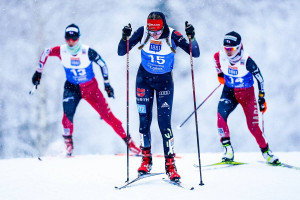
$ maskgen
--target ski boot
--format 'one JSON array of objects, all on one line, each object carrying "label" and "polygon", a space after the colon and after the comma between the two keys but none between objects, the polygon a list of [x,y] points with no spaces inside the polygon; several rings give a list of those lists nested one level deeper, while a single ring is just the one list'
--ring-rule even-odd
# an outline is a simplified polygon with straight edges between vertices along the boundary
[{"label": "ski boot", "polygon": [[67,151],[66,155],[67,157],[71,157],[72,155],[73,147],[73,143],[72,136],[63,136],[65,144],[66,144],[66,153]]},{"label": "ski boot", "polygon": [[180,176],[177,172],[177,170],[175,164],[175,159],[174,161],[175,154],[174,157],[168,158],[165,159],[165,167],[166,173],[171,181],[178,182],[179,182],[181,177]]},{"label": "ski boot", "polygon": [[268,144],[267,147],[263,148],[261,148],[261,151],[264,158],[267,162],[271,164],[275,164],[280,163],[278,157],[275,156],[269,148]]},{"label": "ski boot", "polygon": [[224,153],[222,157],[222,162],[230,162],[234,160],[234,152],[233,148],[229,139],[224,139],[226,140],[222,140],[222,144],[224,149]]},{"label": "ski boot", "polygon": [[[141,153],[141,149],[135,145],[135,144],[129,135],[129,139],[128,146],[129,150],[135,154],[139,155]],[[124,138],[123,139],[127,146],[127,139],[126,137]]]},{"label": "ski boot", "polygon": [[143,175],[149,173],[150,173],[152,166],[152,160],[151,149],[149,148],[142,148],[142,161],[141,165],[138,169],[138,173],[139,175]]}]

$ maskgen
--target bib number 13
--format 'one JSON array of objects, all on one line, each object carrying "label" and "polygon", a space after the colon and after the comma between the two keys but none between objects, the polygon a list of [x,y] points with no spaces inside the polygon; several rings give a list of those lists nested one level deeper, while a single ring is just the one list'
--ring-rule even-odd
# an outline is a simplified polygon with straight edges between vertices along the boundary
[{"label": "bib number 13", "polygon": [[149,55],[150,58],[152,63],[156,63],[161,64],[161,65],[165,63],[165,57],[163,56],[159,56]]}]

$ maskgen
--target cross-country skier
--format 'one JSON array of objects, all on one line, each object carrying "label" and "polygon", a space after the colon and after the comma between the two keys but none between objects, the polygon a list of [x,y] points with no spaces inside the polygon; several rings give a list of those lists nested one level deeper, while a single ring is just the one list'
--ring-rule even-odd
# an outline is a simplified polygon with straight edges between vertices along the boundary
[{"label": "cross-country skier", "polygon": [[244,50],[240,35],[233,31],[226,34],[223,43],[224,49],[214,54],[214,58],[219,82],[224,85],[223,91],[218,106],[218,122],[217,120],[218,131],[221,137],[221,142],[224,149],[224,154],[221,161],[233,161],[234,157],[234,152],[230,140],[230,134],[227,123],[227,119],[231,112],[236,108],[238,104],[241,104],[247,119],[247,124],[250,131],[255,138],[261,150],[263,157],[270,163],[275,163],[279,161],[277,157],[272,153],[266,140],[259,126],[259,114],[255,97],[253,83],[254,85],[253,76],[257,81],[259,90],[258,101],[260,111],[263,113],[267,110],[267,105],[265,100],[264,81],[261,73],[255,62],[253,60]]},{"label": "cross-country skier", "polygon": [[[135,31],[129,41],[129,48],[132,49],[139,41],[141,44],[138,49],[141,50],[141,63],[138,70],[136,80],[136,99],[140,123],[139,130],[141,137],[142,163],[138,170],[139,174],[149,173],[152,165],[151,146],[151,138],[150,127],[152,119],[152,110],[154,95],[156,95],[157,105],[158,122],[163,141],[165,160],[165,167],[166,173],[171,180],[177,181],[181,178],[177,172],[174,159],[175,155],[174,150],[174,139],[171,127],[171,116],[173,99],[174,87],[172,75],[172,71],[174,64],[174,58],[176,51],[176,47],[178,46],[189,54],[189,44],[182,34],[168,26],[164,14],[160,12],[151,12],[148,17],[146,26],[142,26]],[[132,30],[130,24],[122,29],[122,38],[119,43],[118,50],[118,54],[123,57],[127,52],[127,39],[131,34]],[[191,24],[186,23],[186,34],[191,36],[192,40],[192,55],[199,58],[200,52],[195,36],[194,28]]]},{"label": "cross-country skier", "polygon": [[[109,98],[110,97],[114,97],[114,91],[109,82],[108,75],[108,70],[106,64],[99,54],[93,49],[86,45],[80,43],[80,30],[78,26],[74,24],[66,26],[65,33],[65,38],[66,44],[60,46],[56,46],[52,48],[46,48],[43,52],[40,58],[38,67],[32,78],[32,83],[39,86],[44,66],[47,60],[48,56],[55,56],[59,58],[65,70],[66,76],[66,81],[64,86],[63,103],[63,115],[62,124],[64,128],[64,132],[63,136],[66,146],[67,156],[71,156],[73,149],[73,142],[72,138],[73,130],[73,118],[77,107],[81,99],[86,100],[99,114],[101,118],[111,126],[114,130],[124,141],[126,143],[127,136],[122,126],[121,121],[117,119],[111,111],[101,91],[99,90],[98,85],[93,69],[93,62],[100,66],[100,67],[104,81],[104,86]],[[141,150],[136,146],[129,136],[129,149],[134,153],[139,154]]]}]

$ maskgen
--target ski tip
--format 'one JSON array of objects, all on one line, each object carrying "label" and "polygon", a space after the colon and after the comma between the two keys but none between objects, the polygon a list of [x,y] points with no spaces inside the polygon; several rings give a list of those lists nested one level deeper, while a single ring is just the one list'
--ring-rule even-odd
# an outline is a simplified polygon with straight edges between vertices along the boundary
[{"label": "ski tip", "polygon": [[194,190],[196,188],[192,187],[191,186],[190,190]]}]

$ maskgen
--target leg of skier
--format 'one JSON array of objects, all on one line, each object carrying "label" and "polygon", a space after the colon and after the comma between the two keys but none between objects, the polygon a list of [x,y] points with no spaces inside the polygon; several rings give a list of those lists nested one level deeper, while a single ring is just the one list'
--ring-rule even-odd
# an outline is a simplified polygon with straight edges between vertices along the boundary
[{"label": "leg of skier", "polygon": [[157,112],[158,118],[158,124],[162,135],[164,151],[165,159],[165,166],[166,174],[168,175],[169,179],[173,181],[177,181],[181,178],[177,171],[174,158],[175,157],[174,146],[174,138],[171,126],[171,120],[172,108],[174,92],[174,86],[171,73],[167,73],[169,74],[160,75],[161,82],[156,85]]},{"label": "leg of skier", "polygon": [[[86,100],[98,113],[105,122],[109,124],[120,137],[126,142],[127,135],[124,129],[123,129],[121,121],[117,119],[111,111],[107,102],[102,93],[98,88],[98,84],[95,78],[90,81],[91,82],[80,84],[82,98]],[[132,152],[138,154],[140,153],[140,149],[136,146],[130,136],[129,137],[129,143],[128,141],[129,148]]]},{"label": "leg of skier", "polygon": [[74,148],[73,143],[72,137],[73,131],[73,118],[77,107],[81,99],[80,89],[79,86],[66,81],[65,84],[64,88],[63,101],[63,109],[64,113],[63,115],[62,124],[64,128],[64,132],[63,136],[66,146],[67,153],[66,154],[67,156],[71,156]]},{"label": "leg of skier", "polygon": [[247,123],[249,130],[256,140],[260,148],[264,158],[270,163],[274,163],[278,162],[278,158],[273,154],[269,148],[269,146],[259,126],[259,117],[258,113],[259,113],[253,87],[249,87],[251,88],[235,89],[235,94],[238,101],[240,103],[243,108],[247,121]]},{"label": "leg of skier", "polygon": [[234,159],[234,153],[233,148],[231,144],[230,138],[230,134],[227,122],[228,117],[233,110],[237,107],[238,103],[235,98],[233,89],[228,87],[225,84],[218,106],[218,119],[217,124],[219,135],[221,136],[221,140],[220,140],[223,146],[224,152],[223,156],[222,157],[222,161],[233,161]]},{"label": "leg of skier", "polygon": [[150,172],[152,166],[151,143],[151,135],[150,128],[152,120],[152,114],[153,100],[154,90],[147,84],[145,83],[146,79],[142,78],[141,72],[139,69],[138,75],[136,79],[136,101],[139,114],[139,123],[140,121],[139,129],[141,142],[142,158],[141,165],[138,169],[138,172],[141,176],[141,174],[145,174]]}]

